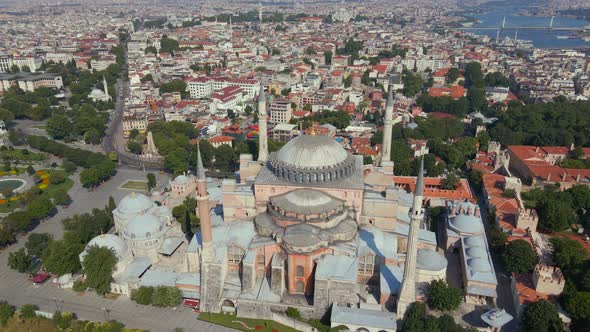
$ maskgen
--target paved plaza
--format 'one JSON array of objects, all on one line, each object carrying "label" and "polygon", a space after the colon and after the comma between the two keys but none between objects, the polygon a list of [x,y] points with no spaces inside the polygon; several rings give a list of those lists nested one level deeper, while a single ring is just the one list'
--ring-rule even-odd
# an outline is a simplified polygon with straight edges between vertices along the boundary
[{"label": "paved plaza", "polygon": [[[23,247],[27,236],[20,237],[18,243],[0,252],[0,301],[6,301],[14,305],[35,304],[43,311],[54,312],[59,305],[61,310],[73,312],[81,319],[96,321],[103,321],[105,317],[104,307],[108,312],[108,318],[122,322],[129,327],[147,329],[154,332],[161,331],[171,331],[178,326],[186,331],[230,331],[232,330],[197,320],[197,315],[188,308],[181,307],[174,309],[139,305],[122,295],[113,301],[100,297],[90,291],[81,295],[67,289],[59,289],[49,281],[42,285],[35,285],[27,279],[27,275],[16,272],[7,268],[7,260],[9,253],[17,250]],[[126,180],[146,180],[146,173],[135,169],[120,168],[114,177],[99,187],[91,191],[81,187],[78,174],[74,175],[74,186],[70,192],[73,202],[67,209],[61,207],[56,215],[39,225],[33,232],[38,233],[51,233],[57,240],[63,236],[63,227],[61,221],[65,218],[81,213],[89,212],[94,208],[102,208],[107,205],[109,196],[113,196],[117,202],[130,192],[119,188]],[[155,173],[159,184],[168,181],[168,175]]]}]

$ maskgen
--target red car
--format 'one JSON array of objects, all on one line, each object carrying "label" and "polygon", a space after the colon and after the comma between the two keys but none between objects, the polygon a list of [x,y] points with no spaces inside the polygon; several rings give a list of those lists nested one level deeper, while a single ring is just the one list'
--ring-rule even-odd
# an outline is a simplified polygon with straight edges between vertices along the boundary
[{"label": "red car", "polygon": [[32,282],[36,285],[37,284],[41,284],[48,280],[50,277],[50,275],[46,273],[38,273],[31,278]]}]

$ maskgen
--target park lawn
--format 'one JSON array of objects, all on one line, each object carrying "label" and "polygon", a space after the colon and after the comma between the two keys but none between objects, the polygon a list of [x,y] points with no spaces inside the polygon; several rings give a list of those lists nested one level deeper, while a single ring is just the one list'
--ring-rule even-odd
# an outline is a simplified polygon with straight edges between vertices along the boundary
[{"label": "park lawn", "polygon": [[[209,313],[201,313],[198,319],[204,321],[242,331],[254,331],[271,332],[275,331],[282,332],[298,332],[295,329],[285,326],[274,321],[268,320],[244,318],[237,318],[235,314]],[[250,328],[247,328],[236,321],[240,321],[246,324]],[[262,329],[256,329],[257,325]]]},{"label": "park lawn", "polygon": [[125,189],[138,190],[147,191],[147,181],[133,180],[127,180],[123,185],[122,183],[121,188]]},{"label": "park lawn", "polygon": [[59,331],[52,320],[46,318],[40,317],[33,318],[29,319],[21,319],[16,317],[12,317],[8,322],[1,330],[5,332],[22,332],[39,331],[48,332]]}]

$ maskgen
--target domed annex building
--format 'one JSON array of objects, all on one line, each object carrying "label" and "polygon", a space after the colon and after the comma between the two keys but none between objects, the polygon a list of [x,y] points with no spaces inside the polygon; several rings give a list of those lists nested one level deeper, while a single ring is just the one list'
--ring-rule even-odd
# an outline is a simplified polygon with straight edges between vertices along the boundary
[{"label": "domed annex building", "polygon": [[[251,155],[241,155],[239,172],[235,179],[224,179],[222,186],[222,205],[211,206],[200,151],[198,155],[197,200],[201,229],[190,244],[188,250],[189,270],[200,275],[199,296],[202,312],[236,311],[239,316],[271,319],[274,313],[294,306],[307,317],[321,317],[332,306],[332,317],[344,317],[342,323],[355,331],[359,327],[373,331],[396,331],[396,317],[402,317],[409,304],[424,297],[421,285],[435,279],[446,278],[447,261],[428,225],[424,207],[430,203],[424,197],[424,177],[422,171],[416,180],[413,195],[393,182],[393,163],[385,156],[375,165],[363,165],[362,156],[352,155],[333,139],[326,136],[302,135],[291,140],[278,151],[269,154],[265,129],[260,131],[258,161]],[[266,128],[266,100],[262,91],[258,101],[260,128]],[[386,107],[393,108],[391,93]],[[384,140],[391,139],[386,128]],[[386,119],[386,127],[392,123]]]},{"label": "domed annex building", "polygon": [[113,212],[115,234],[103,234],[96,237],[89,242],[86,248],[80,255],[80,260],[83,261],[88,249],[92,246],[106,247],[112,249],[117,259],[117,263],[110,289],[115,293],[130,295],[131,290],[144,286],[152,286],[163,285],[180,287],[188,296],[193,296],[193,290],[198,283],[198,277],[189,272],[187,257],[188,242],[183,233],[180,225],[172,216],[171,211],[168,207],[156,205],[150,198],[143,194],[131,193],[123,198]]}]

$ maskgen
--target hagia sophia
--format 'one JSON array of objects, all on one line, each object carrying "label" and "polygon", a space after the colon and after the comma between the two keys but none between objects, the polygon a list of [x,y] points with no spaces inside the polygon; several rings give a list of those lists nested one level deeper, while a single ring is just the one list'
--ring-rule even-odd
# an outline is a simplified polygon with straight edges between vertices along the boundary
[{"label": "hagia sophia", "polygon": [[[276,152],[269,153],[266,131],[266,99],[262,88],[258,98],[260,130],[258,159],[248,154],[240,156],[240,166],[236,178],[223,180],[219,188],[210,188],[199,152],[196,178],[184,176],[175,183],[177,192],[196,197],[201,229],[189,242],[184,238],[178,222],[170,215],[171,205],[156,206],[153,198],[140,194],[130,194],[121,201],[114,213],[115,233],[97,237],[89,244],[109,246],[114,249],[119,260],[112,287],[113,292],[129,294],[130,290],[145,285],[167,284],[181,288],[185,297],[200,300],[200,310],[206,312],[236,312],[239,316],[271,319],[272,313],[294,307],[307,317],[320,317],[332,308],[332,317],[344,317],[341,323],[376,331],[395,331],[397,318],[402,318],[409,304],[425,298],[424,284],[436,279],[446,279],[448,266],[445,251],[459,253],[462,271],[449,271],[462,274],[467,301],[480,304],[495,300],[497,283],[479,211],[465,180],[455,191],[441,189],[434,184],[438,179],[424,177],[423,165],[417,177],[395,177],[390,159],[393,98],[390,92],[386,106],[382,157],[375,165],[363,165],[362,157],[353,155],[330,137],[311,134],[294,138]],[[444,206],[448,209],[445,233],[438,240],[425,214],[427,206]],[[184,191],[180,181],[191,188],[190,193]]]}]

